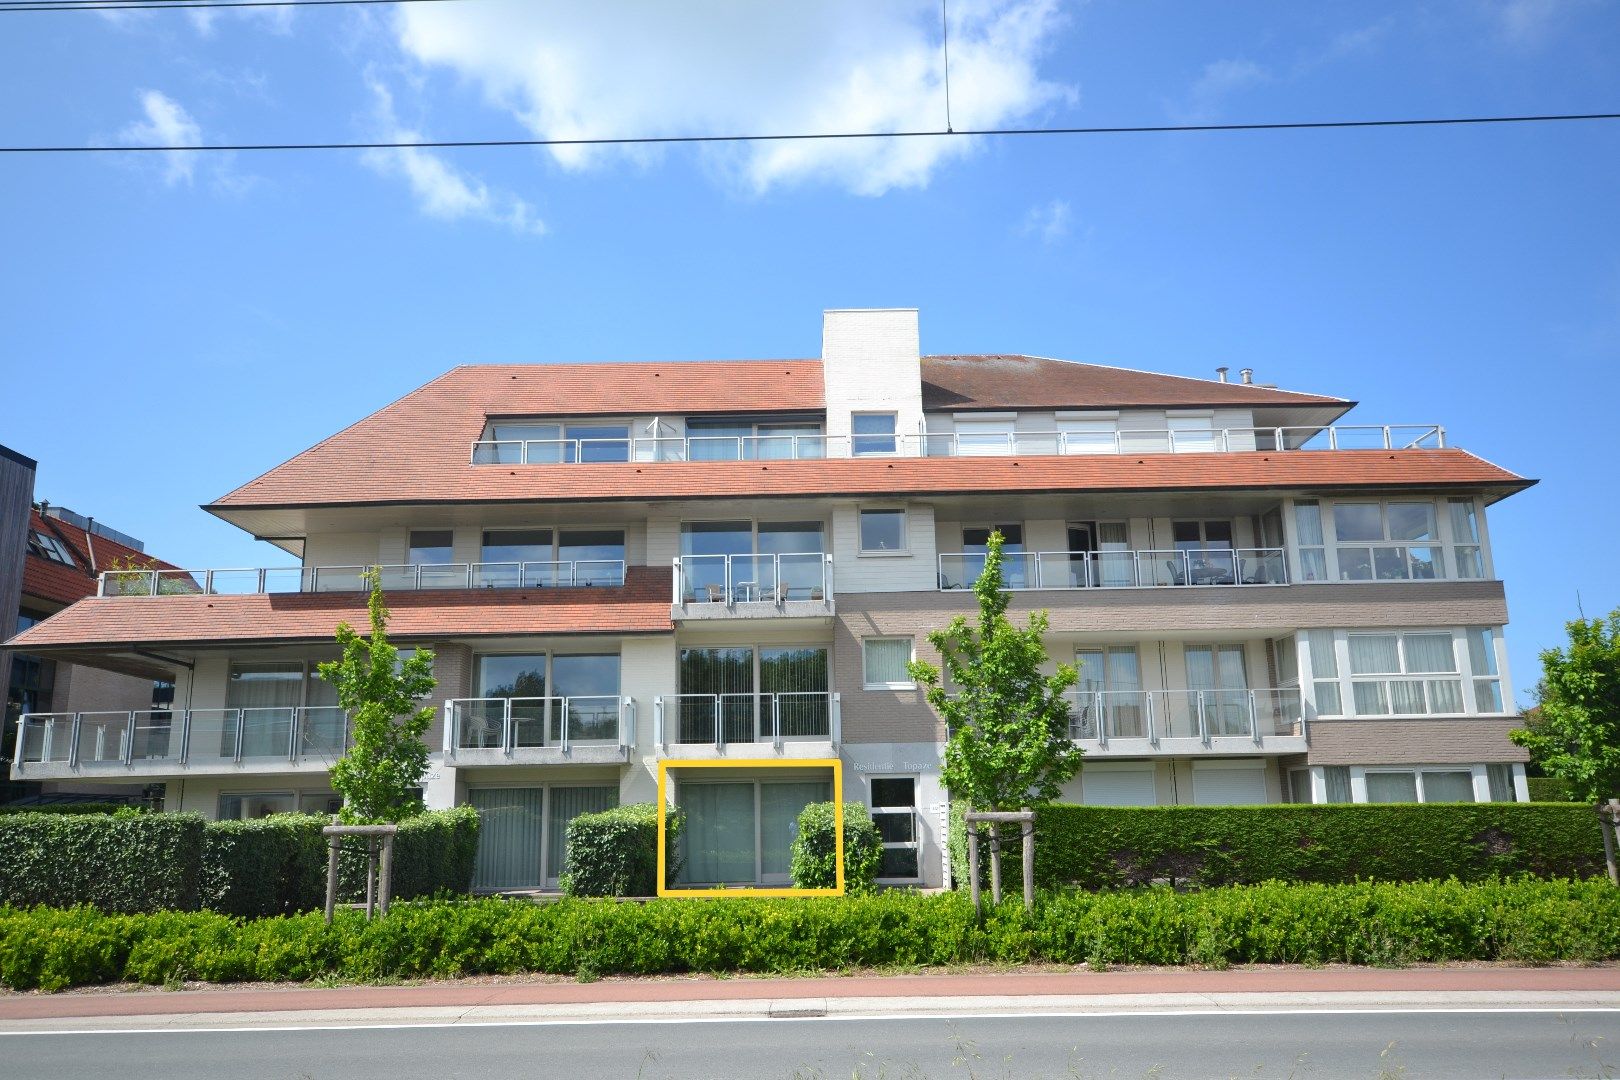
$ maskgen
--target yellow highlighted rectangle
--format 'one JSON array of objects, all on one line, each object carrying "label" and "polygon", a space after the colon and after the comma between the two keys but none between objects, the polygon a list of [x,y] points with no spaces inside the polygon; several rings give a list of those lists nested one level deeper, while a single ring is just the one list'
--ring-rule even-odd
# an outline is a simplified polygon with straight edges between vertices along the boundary
[{"label": "yellow highlighted rectangle", "polygon": [[[837,758],[813,759],[772,758],[715,760],[699,759],[662,760],[657,763],[657,895],[661,897],[693,897],[704,898],[843,896],[845,891],[844,862],[844,813],[842,783],[842,761]],[[716,768],[786,769],[831,768],[833,780],[836,884],[833,888],[757,887],[691,889],[669,888],[666,883],[667,869],[667,771],[675,769],[712,769]]]}]

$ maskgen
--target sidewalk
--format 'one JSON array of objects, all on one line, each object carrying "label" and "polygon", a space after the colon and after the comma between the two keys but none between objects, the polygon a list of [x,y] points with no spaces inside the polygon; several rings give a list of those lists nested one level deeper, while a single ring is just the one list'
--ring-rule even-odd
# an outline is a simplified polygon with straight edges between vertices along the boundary
[{"label": "sidewalk", "polygon": [[0,1032],[211,1027],[579,1022],[1057,1012],[1087,1012],[1548,1008],[1569,1009],[1620,1009],[1620,967],[1550,968],[1459,966],[1403,969],[1268,967],[1224,971],[1154,970],[940,974],[847,977],[610,979],[596,982],[447,982],[405,986],[321,988],[229,988],[0,996]]}]

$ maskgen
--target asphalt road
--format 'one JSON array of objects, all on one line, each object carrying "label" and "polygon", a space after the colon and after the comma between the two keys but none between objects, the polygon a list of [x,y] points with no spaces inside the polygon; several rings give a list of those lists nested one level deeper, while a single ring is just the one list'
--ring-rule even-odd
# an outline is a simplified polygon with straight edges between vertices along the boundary
[{"label": "asphalt road", "polygon": [[9,1080],[102,1077],[178,1080],[229,1078],[396,1080],[415,1077],[532,1080],[545,1077],[662,1080],[669,1078],[781,1078],[795,1080],[920,1080],[926,1077],[970,1080],[1219,1077],[1268,1078],[1495,1078],[1620,1076],[1620,1012],[1494,1012],[1325,1013],[1321,1012],[872,1019],[795,1019],[666,1023],[553,1023],[521,1025],[269,1030],[180,1030],[107,1033],[0,1035],[0,1074]]}]

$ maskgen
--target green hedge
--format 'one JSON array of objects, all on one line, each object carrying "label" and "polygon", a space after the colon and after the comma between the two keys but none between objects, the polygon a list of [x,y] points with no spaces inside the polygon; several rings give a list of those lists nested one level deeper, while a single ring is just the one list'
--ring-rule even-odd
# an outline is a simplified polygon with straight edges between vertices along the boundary
[{"label": "green hedge", "polygon": [[[601,812],[582,814],[572,819],[567,827],[565,865],[560,884],[565,894],[583,897],[651,897],[657,893],[657,807],[655,803],[624,804]],[[685,821],[679,811],[671,810],[666,819],[666,874],[672,881],[679,868],[679,838]]]},{"label": "green hedge", "polygon": [[[1317,805],[1110,807],[1055,805],[1037,811],[1036,878],[1039,885],[1105,889],[1159,881],[1203,887],[1270,881],[1339,883],[1359,880],[1410,881],[1455,878],[1465,881],[1520,874],[1548,877],[1588,877],[1604,873],[1602,840],[1595,814],[1585,805],[1484,803],[1413,805]],[[966,881],[966,842],[958,824],[951,838],[953,870],[959,883]]]},{"label": "green hedge", "polygon": [[[205,822],[195,814],[160,814],[123,810],[110,815],[17,814],[0,817],[0,903],[18,906],[87,904],[108,912],[188,911],[202,907],[234,915],[261,916],[324,908],[328,851],[320,830],[330,819],[315,815],[279,815],[251,821]],[[425,813],[402,824],[395,842],[394,896],[401,899],[470,891],[477,846],[478,816],[470,806]],[[347,855],[340,864],[340,895],[346,902],[363,898],[365,859]]]},{"label": "green hedge", "polygon": [[168,909],[188,911],[199,907],[199,872],[203,859],[205,822],[196,814],[158,814],[123,809],[115,814],[22,813],[0,816],[0,903],[17,906],[44,904],[59,906],[88,904],[108,912],[147,912]]},{"label": "green hedge", "polygon": [[1527,781],[1531,802],[1574,802],[1569,782],[1552,777],[1528,777]]},{"label": "green hedge", "polygon": [[[797,820],[798,830],[791,847],[790,873],[794,886],[801,888],[836,888],[836,859],[834,802],[812,803],[802,810]],[[846,802],[843,809],[844,869],[846,895],[873,891],[881,862],[882,842],[868,808],[860,802]]]},{"label": "green hedge", "polygon": [[119,802],[73,802],[63,803],[0,807],[0,815],[6,815],[23,813],[79,815],[86,814],[107,814],[123,811],[146,811],[146,807]]},{"label": "green hedge", "polygon": [[0,983],[15,990],[46,989],[128,980],[156,985],[186,978],[220,982],[339,978],[363,981],[497,974],[779,973],[875,967],[980,963],[1133,964],[1226,966],[1234,963],[1389,964],[1503,960],[1528,963],[1620,960],[1620,891],[1604,882],[1520,880],[1487,882],[1365,883],[1338,886],[1269,884],[1185,893],[1159,888],[1106,893],[1044,892],[1030,914],[1014,900],[978,919],[963,895],[892,891],[857,897],[804,899],[653,900],[641,905],[570,898],[549,905],[497,899],[405,903],[372,922],[345,910],[330,927],[315,913],[249,921],[209,912],[111,916],[88,909],[0,909]]}]

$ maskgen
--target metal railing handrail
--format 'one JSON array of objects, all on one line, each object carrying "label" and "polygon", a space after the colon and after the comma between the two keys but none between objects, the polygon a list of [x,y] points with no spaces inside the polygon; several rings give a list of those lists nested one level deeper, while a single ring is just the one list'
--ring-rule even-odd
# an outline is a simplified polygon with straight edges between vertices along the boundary
[{"label": "metal railing handrail", "polygon": [[[670,742],[685,745],[713,745],[720,751],[733,742],[770,742],[779,750],[787,740],[817,742],[825,739],[837,745],[841,737],[840,695],[833,691],[783,691],[771,692],[755,690],[724,693],[678,693],[661,695],[655,699],[655,742],[666,749]],[[781,728],[781,701],[785,699],[807,699],[826,702],[826,733],[815,732],[807,735],[783,736]],[[681,704],[687,702],[698,704],[711,701],[713,730],[711,737],[703,739],[683,739],[680,727]],[[722,709],[728,700],[750,704],[748,719],[753,740],[727,739]],[[669,702],[674,702],[677,715],[675,737],[671,740],[666,715]],[[767,732],[764,721],[768,718],[769,739],[759,738]]]},{"label": "metal railing handrail", "polygon": [[[444,752],[451,760],[460,752],[479,749],[498,750],[508,757],[520,750],[557,748],[567,755],[574,745],[615,745],[626,752],[633,743],[636,708],[634,699],[616,694],[596,695],[553,695],[534,697],[491,697],[450,699],[444,702]],[[499,741],[492,745],[470,744],[464,741],[468,707],[498,705],[498,716],[485,717],[485,721],[499,721]],[[576,702],[582,709],[590,708],[599,716],[604,713],[612,713],[614,731],[610,738],[580,737],[573,729],[576,719]],[[534,723],[540,724],[539,742],[519,740],[520,726]],[[520,710],[537,709],[539,715],[520,715]],[[552,736],[553,723],[557,719],[557,737]]]},{"label": "metal railing handrail", "polygon": [[[1187,586],[1280,585],[1289,583],[1285,548],[1277,546],[1203,550],[1196,553],[1185,549],[1135,549],[1081,552],[1069,551],[1003,552],[1004,575],[1008,562],[1023,568],[1006,587],[1010,591]],[[939,591],[960,591],[971,588],[973,580],[954,581],[947,573],[947,560],[984,560],[983,552],[942,552],[936,556]],[[1168,581],[1159,573],[1159,563],[1176,564]],[[1047,567],[1048,560],[1062,560],[1049,574]],[[1077,568],[1081,578],[1073,577]]]},{"label": "metal railing handrail", "polygon": [[[243,595],[348,592],[365,592],[363,574],[374,570],[382,576],[384,591],[422,591],[448,589],[497,588],[621,587],[627,568],[626,560],[536,560],[503,562],[388,564],[272,567],[264,568],[152,569],[100,571],[96,596],[121,598],[179,595]],[[233,575],[252,575],[250,589],[220,588],[222,581],[234,581]],[[274,579],[296,578],[297,588],[269,588]],[[510,584],[501,577],[514,570]],[[551,574],[538,572],[549,567]]]},{"label": "metal railing handrail", "polygon": [[[180,767],[191,767],[192,734],[198,717],[216,717],[222,722],[208,731],[221,737],[220,752],[205,759],[209,762],[240,762],[245,757],[264,758],[285,756],[290,764],[322,755],[340,755],[347,750],[352,732],[347,714],[337,705],[283,706],[114,710],[22,714],[19,718],[13,766],[21,773],[27,766],[64,763],[76,771],[87,764],[132,766],[136,761],[175,761]],[[284,718],[287,730],[285,747],[269,754],[245,753],[247,736],[276,730]],[[343,720],[339,746],[321,746],[308,721],[319,718]],[[137,753],[138,736],[143,731],[166,731],[163,753]],[[55,753],[58,724],[68,726],[66,755]],[[84,760],[83,737],[93,727],[97,741],[89,761]],[[30,753],[29,732],[44,722],[38,753]],[[115,729],[119,745],[116,756],[107,754],[107,736]],[[168,725],[142,724],[140,718],[167,717]],[[255,732],[252,721],[263,716],[272,722]]]},{"label": "metal railing handrail", "polygon": [[[1144,739],[1155,748],[1163,738],[1195,738],[1208,747],[1214,738],[1248,737],[1258,746],[1267,738],[1293,734],[1292,727],[1308,740],[1304,699],[1300,686],[1214,689],[1072,690],[1063,695],[1078,709],[1089,705],[1095,709],[1094,717],[1070,715],[1071,738],[1095,739],[1104,748],[1111,737]],[[1118,706],[1140,708],[1140,734],[1120,734],[1117,726],[1111,729]],[[1233,707],[1237,708],[1241,730],[1227,730],[1215,720]],[[1191,706],[1183,718],[1191,723],[1184,731],[1176,729],[1176,703]],[[1291,707],[1276,709],[1261,706],[1263,697],[1282,703],[1291,702]],[[1262,712],[1268,715],[1270,731],[1262,721]],[[1290,731],[1282,733],[1280,721],[1286,721]]]},{"label": "metal railing handrail", "polygon": [[[1095,433],[1052,430],[981,433],[943,432],[887,435],[771,434],[740,436],[635,436],[607,438],[534,440],[473,440],[469,462],[473,465],[628,463],[743,460],[812,460],[832,457],[891,456],[1056,455],[1344,450],[1446,449],[1445,426],[1419,423],[1258,426],[1226,426],[1194,429],[1128,428]],[[717,457],[693,453],[693,448],[734,449],[735,457]],[[785,445],[791,452],[781,456],[760,454],[762,445]],[[872,446],[879,441],[894,447],[857,453],[858,445]],[[612,447],[615,457],[591,456],[589,450],[605,452]]]}]

